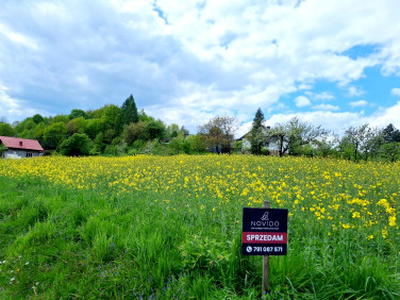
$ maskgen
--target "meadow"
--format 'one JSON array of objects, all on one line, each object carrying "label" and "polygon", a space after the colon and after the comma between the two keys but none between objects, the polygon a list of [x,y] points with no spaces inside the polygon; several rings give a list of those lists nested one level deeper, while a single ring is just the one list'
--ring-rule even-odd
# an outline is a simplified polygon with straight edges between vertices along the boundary
[{"label": "meadow", "polygon": [[[400,233],[399,228],[400,194],[400,163],[389,164],[373,162],[355,163],[343,160],[234,155],[164,156],[141,155],[115,158],[97,157],[76,158],[56,157],[0,161],[0,299],[109,299],[258,299],[262,296],[267,299],[400,299]],[[271,207],[289,209],[287,256],[270,256],[270,294],[261,296],[262,260],[260,256],[241,256],[242,207],[262,207],[264,200],[270,201]]]}]

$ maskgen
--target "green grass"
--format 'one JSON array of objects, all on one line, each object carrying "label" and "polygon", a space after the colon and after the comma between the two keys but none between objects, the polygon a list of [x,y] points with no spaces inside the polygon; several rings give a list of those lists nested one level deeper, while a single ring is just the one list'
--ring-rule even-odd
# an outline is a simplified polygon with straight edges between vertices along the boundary
[{"label": "green grass", "polygon": [[[215,215],[195,208],[190,212],[185,207],[186,195],[175,193],[175,204],[167,208],[154,201],[157,197],[156,192],[150,190],[116,196],[112,194],[101,194],[95,190],[87,191],[52,185],[42,180],[25,179],[13,180],[2,177],[0,184],[0,299],[72,299],[77,298],[96,299],[257,299],[261,297],[262,260],[260,256],[252,257],[241,255],[241,209],[236,203],[228,204]],[[306,223],[301,217],[293,217],[289,223],[289,237],[288,256],[270,256],[271,292],[263,298],[272,299],[400,299],[400,277],[398,255],[399,245],[385,246],[377,240],[366,244],[365,239],[357,236],[357,232],[340,233],[336,239],[327,235],[329,228],[325,228],[312,218]]]}]

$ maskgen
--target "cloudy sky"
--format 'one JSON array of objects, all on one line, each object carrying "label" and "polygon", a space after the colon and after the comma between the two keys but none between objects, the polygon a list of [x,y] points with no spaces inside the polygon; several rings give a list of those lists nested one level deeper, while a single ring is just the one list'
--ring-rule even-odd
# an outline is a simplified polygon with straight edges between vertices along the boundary
[{"label": "cloudy sky", "polygon": [[73,108],[95,109],[107,104],[121,105],[131,93],[134,97],[138,108],[168,124],[184,125],[192,133],[197,132],[197,127],[216,115],[235,115],[241,124],[238,135],[250,128],[257,108],[262,108],[269,126],[297,116],[302,120],[339,132],[349,127],[369,123],[374,126],[382,127],[392,123],[400,129],[400,0],[394,0],[292,0],[143,0],[99,0],[93,1],[71,0],[58,1],[20,0],[0,0],[0,118],[10,123],[39,113],[45,116],[68,114]]}]

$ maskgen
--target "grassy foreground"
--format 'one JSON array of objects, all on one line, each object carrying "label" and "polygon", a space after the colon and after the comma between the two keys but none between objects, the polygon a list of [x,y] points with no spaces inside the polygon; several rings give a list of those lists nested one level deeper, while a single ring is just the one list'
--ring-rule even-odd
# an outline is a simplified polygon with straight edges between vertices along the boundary
[{"label": "grassy foreground", "polygon": [[245,257],[241,255],[241,220],[243,207],[262,207],[263,200],[269,200],[272,207],[289,209],[288,239],[288,256],[270,258],[271,275],[270,282],[272,290],[266,299],[400,299],[400,233],[398,221],[400,206],[400,164],[363,163],[355,164],[345,161],[296,158],[203,155],[166,157],[142,156],[118,158],[69,158],[61,157],[0,161],[0,299],[36,298],[45,299],[101,298],[132,299],[253,299],[261,297],[261,257]]}]

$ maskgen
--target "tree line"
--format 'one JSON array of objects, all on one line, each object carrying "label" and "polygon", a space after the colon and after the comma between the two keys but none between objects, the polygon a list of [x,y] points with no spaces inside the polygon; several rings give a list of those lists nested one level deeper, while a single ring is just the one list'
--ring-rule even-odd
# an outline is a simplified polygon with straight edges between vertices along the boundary
[{"label": "tree line", "polygon": [[62,114],[51,117],[44,117],[39,114],[27,118],[22,121],[11,124],[0,121],[0,136],[12,136],[29,139],[35,139],[39,141],[45,150],[45,154],[58,154],[70,156],[91,155],[118,155],[144,153],[165,154],[190,153],[201,153],[206,151],[206,147],[199,135],[190,135],[187,129],[176,124],[166,125],[161,121],[149,116],[142,110],[138,111],[134,98],[131,94],[120,107],[113,104],[108,104],[98,109],[86,111],[79,109],[74,109],[68,114]]},{"label": "tree line", "polygon": [[277,124],[273,127],[265,126],[264,114],[260,108],[255,113],[251,131],[241,138],[235,141],[234,137],[238,127],[238,122],[234,117],[225,115],[215,117],[200,125],[196,134],[190,134],[184,127],[177,124],[166,125],[160,120],[147,115],[143,110],[138,111],[134,98],[131,94],[120,107],[111,103],[95,110],[84,111],[80,109],[74,109],[67,115],[60,114],[53,117],[44,117],[39,114],[11,124],[0,120],[0,135],[39,140],[47,154],[54,153],[71,156],[90,155],[132,155],[142,153],[169,155],[182,153],[199,154],[209,151],[217,153],[248,153],[256,155],[267,155],[275,152],[278,156],[291,155],[338,157],[355,161],[364,160],[378,160],[395,161],[400,159],[400,131],[390,124],[383,129],[374,128],[366,124],[356,127],[349,127],[341,137],[318,126],[294,118],[284,123]]},{"label": "tree line", "polygon": [[269,149],[265,145],[269,141],[274,143],[277,153],[281,156],[286,154],[298,156],[299,155],[307,156],[338,157],[355,161],[366,160],[381,160],[393,162],[400,159],[400,131],[391,124],[382,129],[372,127],[368,124],[364,124],[359,126],[352,126],[346,129],[343,135],[339,137],[338,135],[322,128],[300,120],[296,117],[284,123],[278,123],[272,128],[264,126],[264,116],[260,107],[257,111],[253,120],[252,128],[249,134],[250,144],[248,150],[250,153],[259,155],[264,153],[269,153]]}]

